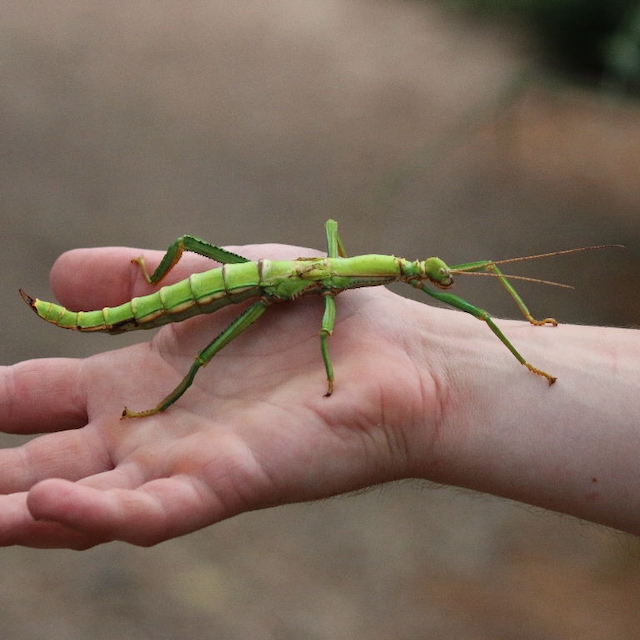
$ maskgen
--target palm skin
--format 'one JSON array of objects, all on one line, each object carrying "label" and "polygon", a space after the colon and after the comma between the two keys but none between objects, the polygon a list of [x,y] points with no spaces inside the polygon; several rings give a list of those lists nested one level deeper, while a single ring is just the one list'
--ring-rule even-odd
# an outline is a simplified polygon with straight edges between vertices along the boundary
[{"label": "palm skin", "polygon": [[[119,419],[124,404],[137,411],[155,406],[185,374],[197,353],[240,312],[237,306],[160,329],[149,342],[79,360],[55,359],[36,360],[0,369],[0,429],[15,433],[45,433],[22,446],[0,452],[0,544],[85,548],[116,538],[145,546],[189,532],[249,509],[328,496],[384,481],[418,474],[427,463],[438,416],[437,380],[414,364],[426,350],[422,306],[378,288],[348,292],[338,298],[338,323],[329,344],[336,369],[336,392],[328,399],[318,337],[323,304],[317,296],[273,306],[250,330],[224,349],[197,376],[192,388],[166,412],[140,419]],[[61,257],[53,268],[52,284],[61,303],[73,309],[101,308],[152,291],[130,261],[141,253],[137,249],[76,250]],[[238,249],[246,257],[292,258],[309,252],[298,248],[268,245]],[[211,268],[212,262],[187,254],[165,280],[174,283],[194,271]],[[155,266],[162,254],[146,252],[148,263]]]}]

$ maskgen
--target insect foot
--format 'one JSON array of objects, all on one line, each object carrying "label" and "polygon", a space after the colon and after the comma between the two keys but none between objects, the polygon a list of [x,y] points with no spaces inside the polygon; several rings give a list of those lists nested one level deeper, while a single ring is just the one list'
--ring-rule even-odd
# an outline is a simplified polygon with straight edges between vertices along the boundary
[{"label": "insect foot", "polygon": [[557,377],[553,376],[542,370],[534,366],[527,362],[522,363],[533,373],[543,377],[547,379],[550,386],[557,381]]}]

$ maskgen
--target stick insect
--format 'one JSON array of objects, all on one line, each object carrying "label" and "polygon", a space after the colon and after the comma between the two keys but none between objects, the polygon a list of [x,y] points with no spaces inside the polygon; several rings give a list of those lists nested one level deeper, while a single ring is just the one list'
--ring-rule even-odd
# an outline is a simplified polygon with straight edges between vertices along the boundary
[{"label": "stick insect", "polygon": [[520,363],[531,372],[553,384],[557,378],[528,362],[514,346],[486,311],[445,290],[454,284],[454,275],[463,274],[487,275],[497,278],[514,300],[524,317],[533,325],[558,325],[554,318],[535,319],[509,279],[531,280],[551,284],[559,284],[541,280],[504,274],[498,265],[609,246],[601,245],[497,261],[485,260],[450,266],[437,257],[413,261],[391,255],[372,254],[348,257],[335,220],[328,220],[325,225],[328,247],[327,256],[284,261],[261,260],[253,261],[189,235],[182,236],[170,246],[155,271],[150,274],[142,257],[134,259],[149,284],[158,284],[176,264],[184,251],[190,251],[222,263],[221,267],[194,274],[178,283],[160,288],[157,292],[133,299],[117,307],[107,307],[100,310],[72,312],[57,304],[33,298],[20,289],[21,296],[39,317],[59,327],[87,332],[100,331],[115,334],[133,330],[154,328],[172,322],[179,322],[195,315],[213,312],[225,306],[251,299],[256,300],[197,355],[189,371],[176,388],[153,408],[141,411],[123,410],[122,418],[146,417],[164,411],[182,396],[192,383],[199,369],[208,364],[218,352],[257,321],[270,305],[310,294],[321,295],[325,302],[320,331],[320,344],[327,380],[326,397],[334,391],[334,372],[327,341],[334,329],[336,314],[336,295],[347,289],[382,285],[397,281],[405,282],[439,301],[472,315],[484,322]]}]

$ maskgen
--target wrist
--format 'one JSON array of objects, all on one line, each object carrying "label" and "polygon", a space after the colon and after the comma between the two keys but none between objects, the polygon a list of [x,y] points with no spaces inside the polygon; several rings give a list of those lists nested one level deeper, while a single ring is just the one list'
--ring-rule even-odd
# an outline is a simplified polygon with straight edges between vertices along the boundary
[{"label": "wrist", "polygon": [[637,462],[640,452],[640,418],[637,364],[640,358],[639,334],[630,330],[578,326],[534,327],[520,321],[497,321],[514,345],[530,362],[559,377],[553,386],[523,368],[482,322],[462,314],[437,310],[437,330],[431,337],[436,358],[430,375],[436,382],[441,419],[425,428],[437,428],[431,437],[432,446],[423,457],[419,476],[433,481],[462,486],[534,504],[633,531],[640,532],[640,475]]}]

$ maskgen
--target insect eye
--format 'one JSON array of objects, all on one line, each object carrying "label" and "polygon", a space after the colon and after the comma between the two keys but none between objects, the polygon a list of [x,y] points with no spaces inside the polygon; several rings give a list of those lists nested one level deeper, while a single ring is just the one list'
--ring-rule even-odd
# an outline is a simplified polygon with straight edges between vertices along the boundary
[{"label": "insect eye", "polygon": [[447,268],[440,268],[439,273],[440,277],[437,283],[439,287],[444,288],[448,288],[452,286],[454,281],[452,277]]}]

